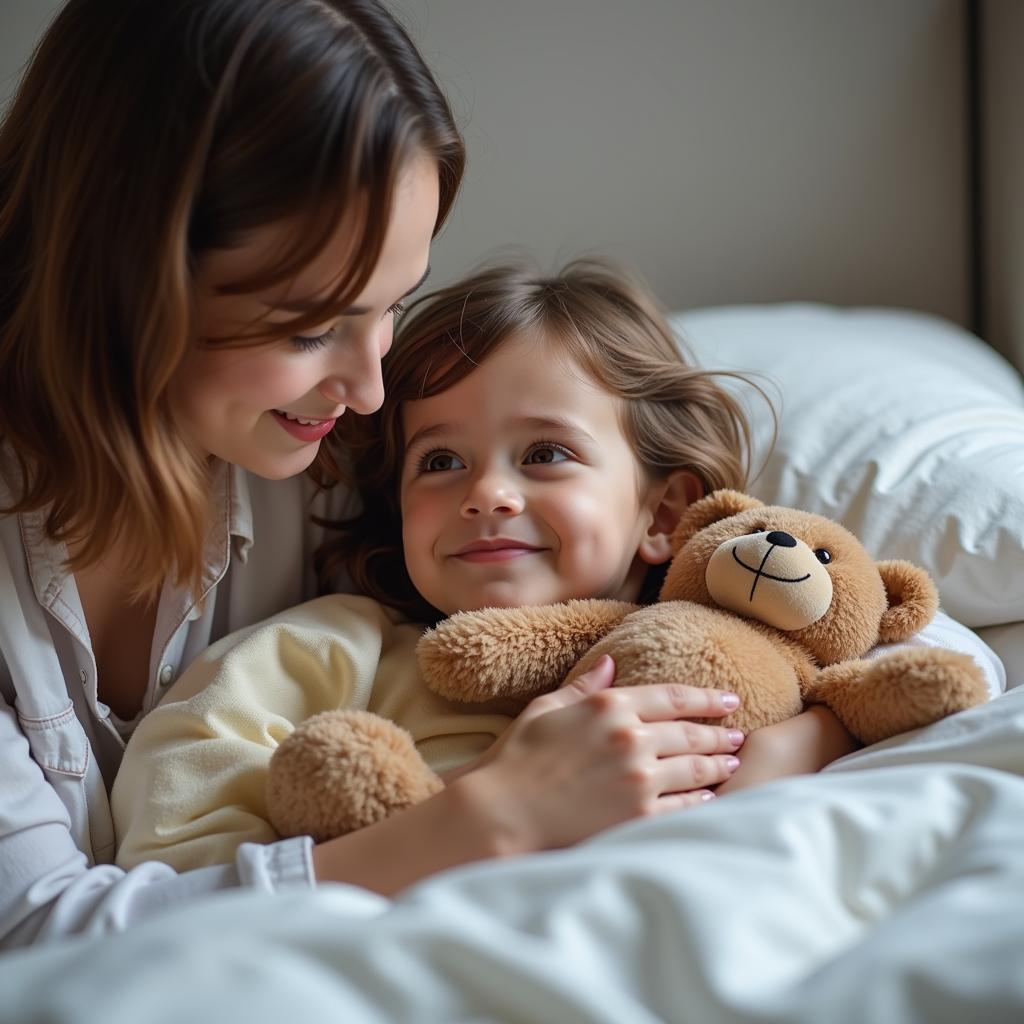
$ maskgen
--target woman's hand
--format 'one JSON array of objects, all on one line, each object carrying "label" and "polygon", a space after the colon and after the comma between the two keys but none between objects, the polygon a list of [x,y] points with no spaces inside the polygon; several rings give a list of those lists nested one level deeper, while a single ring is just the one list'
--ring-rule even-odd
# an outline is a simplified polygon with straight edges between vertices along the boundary
[{"label": "woman's hand", "polygon": [[814,705],[803,713],[779,723],[752,731],[744,745],[739,769],[716,790],[717,794],[722,795],[787,776],[817,772],[833,761],[859,748],[860,744],[850,735],[832,712],[822,705]]},{"label": "woman's hand", "polygon": [[736,708],[739,699],[724,692],[678,684],[610,688],[614,678],[614,662],[605,656],[571,685],[534,699],[471,771],[452,783],[452,789],[460,788],[470,814],[488,817],[500,838],[498,849],[507,853],[568,846],[599,831],[632,818],[691,806],[713,797],[709,788],[727,780],[739,763],[733,753],[744,741],[742,732],[690,722],[687,718],[724,716]]}]

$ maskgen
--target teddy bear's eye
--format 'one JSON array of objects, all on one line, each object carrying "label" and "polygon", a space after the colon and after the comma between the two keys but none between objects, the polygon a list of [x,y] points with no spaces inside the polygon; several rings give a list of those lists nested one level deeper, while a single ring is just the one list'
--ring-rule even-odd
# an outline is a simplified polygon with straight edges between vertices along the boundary
[{"label": "teddy bear's eye", "polygon": [[757,526],[748,531],[748,534],[751,535],[766,532],[766,528],[763,526]]},{"label": "teddy bear's eye", "polygon": [[822,548],[814,550],[814,553],[818,560],[823,564],[828,565],[832,560],[831,554],[827,549]]}]

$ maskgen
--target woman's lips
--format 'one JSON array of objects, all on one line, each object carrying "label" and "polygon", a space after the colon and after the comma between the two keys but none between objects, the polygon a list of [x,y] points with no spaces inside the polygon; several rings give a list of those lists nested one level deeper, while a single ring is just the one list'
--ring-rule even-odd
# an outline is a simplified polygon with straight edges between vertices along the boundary
[{"label": "woman's lips", "polygon": [[336,417],[309,423],[302,423],[295,419],[291,419],[283,413],[277,410],[272,410],[272,415],[280,426],[292,436],[305,443],[314,442],[320,440],[332,430],[337,421]]}]

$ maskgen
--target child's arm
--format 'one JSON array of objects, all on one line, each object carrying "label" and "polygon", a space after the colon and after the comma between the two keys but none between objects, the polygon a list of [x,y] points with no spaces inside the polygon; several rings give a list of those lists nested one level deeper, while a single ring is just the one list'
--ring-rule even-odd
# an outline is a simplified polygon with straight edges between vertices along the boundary
[{"label": "child's arm", "polygon": [[719,796],[782,777],[817,772],[833,761],[859,748],[860,744],[849,734],[832,711],[821,705],[816,705],[793,718],[750,732],[738,754],[741,765],[732,776],[716,788]]}]

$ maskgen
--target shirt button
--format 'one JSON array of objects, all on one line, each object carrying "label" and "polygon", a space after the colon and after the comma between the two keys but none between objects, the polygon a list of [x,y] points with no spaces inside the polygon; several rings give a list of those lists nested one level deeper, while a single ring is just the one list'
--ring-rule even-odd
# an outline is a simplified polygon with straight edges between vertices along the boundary
[{"label": "shirt button", "polygon": [[158,679],[161,686],[167,686],[172,682],[174,674],[173,666],[169,664],[164,664],[159,671]]},{"label": "shirt button", "polygon": [[80,672],[80,678],[83,685],[87,684],[88,678],[87,673],[83,668]]}]

